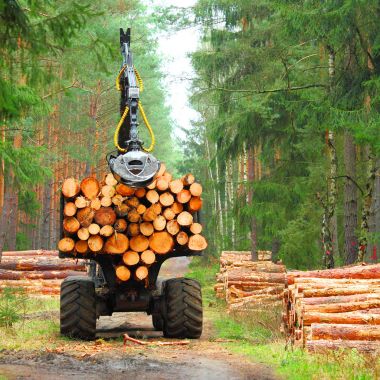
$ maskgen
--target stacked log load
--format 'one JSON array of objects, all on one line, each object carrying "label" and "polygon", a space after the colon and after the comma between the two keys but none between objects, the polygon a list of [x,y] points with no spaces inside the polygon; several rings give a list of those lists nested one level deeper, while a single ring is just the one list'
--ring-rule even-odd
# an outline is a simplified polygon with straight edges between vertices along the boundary
[{"label": "stacked log load", "polygon": [[217,297],[225,299],[228,305],[229,311],[238,310],[244,310],[262,308],[264,304],[270,303],[272,308],[272,306],[281,305],[286,277],[284,265],[271,262],[271,251],[258,251],[258,255],[259,261],[254,263],[251,259],[251,252],[223,251],[220,258],[220,270],[217,276],[217,283],[214,287]]},{"label": "stacked log load", "polygon": [[80,181],[73,178],[65,179],[61,190],[65,200],[63,212],[63,228],[65,236],[59,242],[58,247],[61,252],[73,254],[79,257],[97,255],[115,255],[115,270],[117,278],[123,282],[133,278],[138,281],[144,281],[148,278],[149,268],[156,260],[156,255],[167,255],[177,247],[183,247],[193,251],[203,251],[207,246],[207,242],[201,234],[203,226],[194,220],[194,214],[202,208],[202,187],[190,173],[179,179],[173,179],[171,174],[166,171],[165,165],[161,164],[160,169],[154,181],[148,187],[135,189],[118,182],[111,173],[107,174],[101,182],[91,176]]},{"label": "stacked log load", "polygon": [[57,295],[60,291],[60,283],[68,276],[83,275],[86,270],[84,262],[72,259],[59,259],[58,255],[58,251],[33,250],[31,251],[21,251],[3,252],[0,264],[0,293],[6,288],[22,288],[28,293],[35,294]]},{"label": "stacked log load", "polygon": [[289,342],[294,345],[304,347],[313,352],[321,352],[327,349],[354,348],[360,351],[371,352],[380,351],[380,264],[374,265],[362,265],[325,270],[302,272],[287,272],[287,287],[284,293],[284,299],[283,326]]}]

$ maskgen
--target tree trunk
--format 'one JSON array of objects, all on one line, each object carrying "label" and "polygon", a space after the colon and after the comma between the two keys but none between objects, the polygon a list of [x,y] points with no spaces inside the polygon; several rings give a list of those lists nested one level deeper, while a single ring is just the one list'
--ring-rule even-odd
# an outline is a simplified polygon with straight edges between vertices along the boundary
[{"label": "tree trunk", "polygon": [[365,192],[363,201],[361,223],[361,227],[359,239],[359,243],[358,256],[357,261],[361,263],[364,259],[367,252],[368,241],[369,227],[369,219],[370,217],[373,198],[373,193],[376,174],[375,162],[375,158],[369,147],[368,150],[367,178]]},{"label": "tree trunk", "polygon": [[[253,147],[249,147],[247,161],[247,165],[248,187],[248,194],[247,192],[248,200],[248,204],[252,206],[253,200],[254,188],[255,176],[255,159]],[[257,221],[255,215],[252,215],[251,218],[250,230],[251,250],[251,257],[252,261],[258,261],[257,244]]]},{"label": "tree trunk", "polygon": [[357,206],[357,187],[354,181],[356,181],[356,148],[351,132],[345,131],[344,136],[344,153],[345,175],[350,178],[345,178],[344,195],[344,213],[345,227],[344,232],[345,254],[345,260],[346,264],[352,264],[356,262],[358,253],[357,251],[358,241],[355,232],[358,223]]},{"label": "tree trunk", "polygon": [[311,336],[312,340],[355,340],[365,340],[367,341],[380,340],[380,327],[376,325],[366,325],[344,324],[311,324]]}]

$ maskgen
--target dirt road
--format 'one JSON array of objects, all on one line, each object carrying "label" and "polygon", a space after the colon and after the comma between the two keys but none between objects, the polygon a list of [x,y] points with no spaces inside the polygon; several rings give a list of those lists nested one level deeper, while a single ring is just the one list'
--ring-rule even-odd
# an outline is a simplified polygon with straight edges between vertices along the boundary
[{"label": "dirt road", "polygon": [[[0,374],[7,379],[36,379],[41,380],[60,379],[84,379],[88,380],[97,379],[153,379],[157,380],[184,379],[226,380],[237,379],[276,379],[271,369],[261,364],[249,362],[246,358],[231,354],[223,346],[221,342],[215,341],[211,324],[206,317],[203,335],[201,339],[192,341],[188,346],[166,346],[162,347],[148,346],[140,346],[130,342],[124,348],[120,338],[125,331],[132,337],[144,339],[162,339],[162,332],[155,331],[152,326],[151,317],[143,313],[116,313],[111,317],[100,317],[97,327],[99,341],[96,343],[75,341],[66,343],[48,351],[35,353],[28,353],[21,351],[16,353],[6,352],[0,353]],[[187,257],[168,264],[163,270],[165,277],[181,276],[186,270],[188,263]]]}]

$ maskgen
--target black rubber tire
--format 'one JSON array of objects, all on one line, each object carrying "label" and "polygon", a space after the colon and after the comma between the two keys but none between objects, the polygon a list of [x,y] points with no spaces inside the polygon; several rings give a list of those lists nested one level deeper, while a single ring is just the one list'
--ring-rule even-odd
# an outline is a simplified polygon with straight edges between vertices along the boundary
[{"label": "black rubber tire", "polygon": [[60,302],[60,330],[61,334],[69,337],[78,338],[86,340],[92,340],[95,338],[96,330],[96,299],[94,282],[89,277],[81,277],[69,277],[64,280],[61,285]]},{"label": "black rubber tire", "polygon": [[176,338],[188,338],[195,339],[200,337],[202,333],[203,316],[202,301],[201,287],[199,283],[193,279],[181,278],[167,280],[164,284],[164,327],[163,331],[165,337]]},{"label": "black rubber tire", "polygon": [[154,327],[156,331],[163,331],[164,323],[164,321],[161,315],[157,314],[152,314],[152,321],[153,327]]}]

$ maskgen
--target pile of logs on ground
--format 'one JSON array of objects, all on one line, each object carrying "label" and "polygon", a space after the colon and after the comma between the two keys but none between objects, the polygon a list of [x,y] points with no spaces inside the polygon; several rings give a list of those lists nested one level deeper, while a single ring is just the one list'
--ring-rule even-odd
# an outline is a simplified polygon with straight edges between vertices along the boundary
[{"label": "pile of logs on ground", "polygon": [[202,225],[195,222],[193,216],[202,206],[202,186],[196,182],[193,174],[188,174],[181,179],[173,179],[171,174],[166,171],[163,163],[153,183],[145,188],[134,189],[118,182],[111,173],[107,174],[101,182],[91,176],[80,181],[73,178],[65,179],[61,190],[65,198],[63,228],[65,237],[59,241],[58,247],[61,252],[87,257],[98,254],[117,255],[118,259],[113,260],[117,278],[121,281],[127,281],[131,278],[140,281],[148,279],[149,268],[156,260],[156,255],[164,255],[172,252],[175,247],[183,247],[195,251],[203,251],[208,245],[202,234]]},{"label": "pile of logs on ground", "polygon": [[86,270],[85,263],[72,259],[59,259],[58,255],[58,251],[33,250],[31,251],[21,251],[3,252],[0,264],[0,293],[6,288],[23,288],[27,293],[38,294],[57,295],[60,291],[60,283],[68,276],[83,275]]},{"label": "pile of logs on ground", "polygon": [[287,272],[287,287],[284,293],[284,299],[283,326],[289,342],[294,345],[304,347],[313,352],[322,352],[328,349],[336,349],[353,348],[365,352],[375,352],[380,350],[380,264],[374,265],[360,265],[327,270],[300,272]]},{"label": "pile of logs on ground", "polygon": [[281,264],[276,264],[271,261],[271,251],[258,251],[259,262],[252,262],[250,252],[226,251],[221,253],[220,262],[220,270],[217,276],[217,283],[214,287],[217,297],[225,299],[228,305],[229,311],[240,310],[247,310],[263,308],[263,304],[281,305],[286,278],[285,266]]}]

